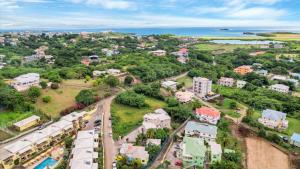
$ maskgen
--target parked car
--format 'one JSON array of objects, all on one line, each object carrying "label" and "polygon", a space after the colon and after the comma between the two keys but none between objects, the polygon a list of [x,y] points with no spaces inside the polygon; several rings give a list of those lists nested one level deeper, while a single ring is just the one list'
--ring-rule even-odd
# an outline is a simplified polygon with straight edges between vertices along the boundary
[{"label": "parked car", "polygon": [[39,126],[38,129],[39,130],[41,130],[45,128],[46,126],[43,124]]},{"label": "parked car", "polygon": [[117,165],[116,162],[113,162],[112,167],[113,169],[117,169]]},{"label": "parked car", "polygon": [[85,119],[84,124],[88,124],[89,122],[90,121],[86,120]]},{"label": "parked car", "polygon": [[175,162],[175,165],[178,166],[182,166],[182,161],[179,161],[179,160]]},{"label": "parked car", "polygon": [[94,126],[98,126],[101,125],[101,120],[97,120],[94,122]]}]

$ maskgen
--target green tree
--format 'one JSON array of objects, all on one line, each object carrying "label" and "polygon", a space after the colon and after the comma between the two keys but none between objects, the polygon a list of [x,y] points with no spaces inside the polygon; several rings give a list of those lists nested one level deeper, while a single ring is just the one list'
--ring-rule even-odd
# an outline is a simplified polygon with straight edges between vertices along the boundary
[{"label": "green tree", "polygon": [[52,100],[51,96],[44,96],[42,99],[43,102],[48,103]]},{"label": "green tree", "polygon": [[87,89],[83,89],[85,90],[81,90],[75,98],[75,99],[77,103],[81,103],[87,106],[95,102],[96,99],[94,94],[91,90]]},{"label": "green tree", "polygon": [[230,109],[236,109],[237,107],[237,103],[234,101],[232,101],[232,103],[231,101],[229,105]]},{"label": "green tree", "polygon": [[41,81],[40,84],[40,86],[43,88],[41,89],[46,89],[47,87],[47,83],[45,81]]},{"label": "green tree", "polygon": [[34,100],[40,96],[41,94],[40,88],[38,87],[33,86],[31,87],[30,87],[27,93],[28,97],[33,100]]},{"label": "green tree", "polygon": [[149,160],[152,161],[153,161],[159,152],[161,147],[157,145],[149,144],[146,146],[146,150],[149,154]]},{"label": "green tree", "polygon": [[104,79],[104,83],[105,83],[111,87],[116,87],[119,83],[119,79],[117,77],[110,75]]},{"label": "green tree", "polygon": [[50,82],[60,83],[61,82],[61,78],[58,72],[56,71],[52,71],[48,73],[48,78]]},{"label": "green tree", "polygon": [[126,76],[124,80],[124,84],[129,86],[133,83],[133,79],[134,80],[132,76]]}]

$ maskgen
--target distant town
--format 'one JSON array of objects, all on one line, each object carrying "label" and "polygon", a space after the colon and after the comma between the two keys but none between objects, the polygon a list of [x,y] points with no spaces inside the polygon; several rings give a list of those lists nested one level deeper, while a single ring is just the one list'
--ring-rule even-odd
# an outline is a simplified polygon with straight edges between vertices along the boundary
[{"label": "distant town", "polygon": [[76,33],[64,32],[35,32],[26,31],[0,33],[0,169],[162,169],[300,169],[300,34],[287,32],[261,33],[254,36],[248,32],[244,37],[200,37],[178,36],[169,34],[155,35],[140,35],[112,32],[89,33],[85,32]]}]

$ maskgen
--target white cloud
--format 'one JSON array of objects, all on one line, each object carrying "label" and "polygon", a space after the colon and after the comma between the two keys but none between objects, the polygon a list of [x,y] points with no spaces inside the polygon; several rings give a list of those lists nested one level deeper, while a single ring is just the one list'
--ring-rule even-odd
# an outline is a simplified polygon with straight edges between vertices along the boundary
[{"label": "white cloud", "polygon": [[123,0],[70,0],[71,2],[76,3],[84,3],[88,5],[97,5],[104,8],[109,9],[126,9],[133,8],[135,7],[135,3]]},{"label": "white cloud", "polygon": [[238,10],[228,14],[227,16],[229,17],[238,18],[265,18],[263,19],[270,18],[275,18],[283,16],[288,13],[284,10],[279,10],[270,8],[258,7],[254,7],[252,8],[246,8]]}]

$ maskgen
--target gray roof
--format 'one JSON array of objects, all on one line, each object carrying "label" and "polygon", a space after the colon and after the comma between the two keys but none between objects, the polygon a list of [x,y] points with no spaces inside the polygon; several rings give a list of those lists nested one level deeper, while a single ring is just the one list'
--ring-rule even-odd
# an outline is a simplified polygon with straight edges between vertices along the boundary
[{"label": "gray roof", "polygon": [[212,135],[216,135],[217,133],[217,127],[215,126],[204,123],[200,123],[192,121],[189,121],[186,126],[185,128],[185,132],[196,132],[194,131],[201,133],[206,133]]},{"label": "gray roof", "polygon": [[264,110],[263,110],[262,114],[262,118],[265,118],[270,119],[276,121],[278,121],[286,118],[286,113],[281,112],[279,111],[268,109]]}]

